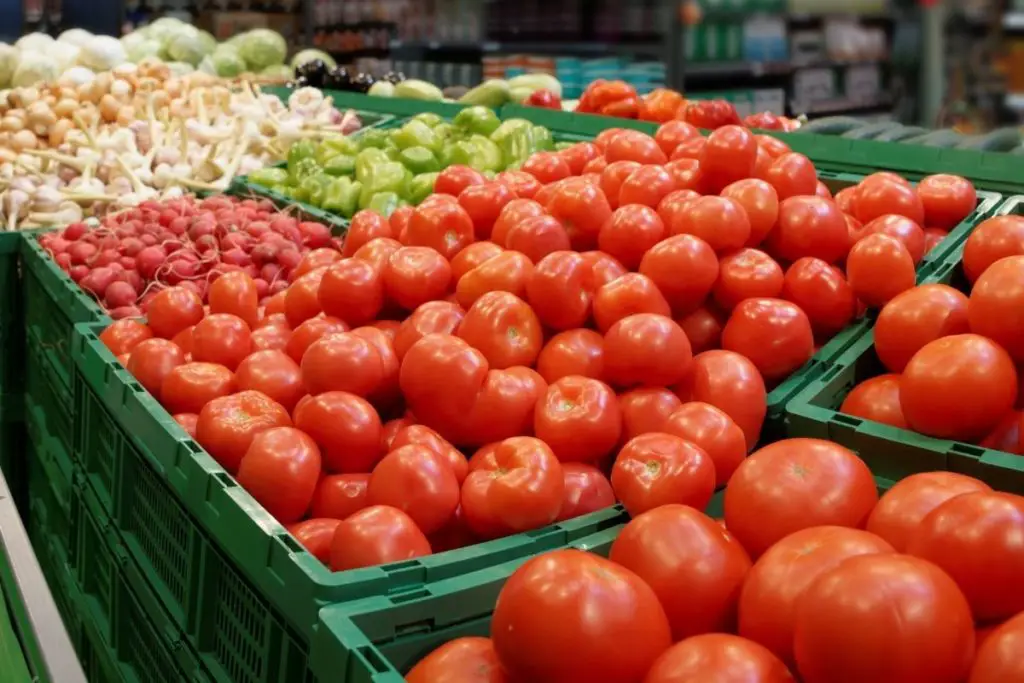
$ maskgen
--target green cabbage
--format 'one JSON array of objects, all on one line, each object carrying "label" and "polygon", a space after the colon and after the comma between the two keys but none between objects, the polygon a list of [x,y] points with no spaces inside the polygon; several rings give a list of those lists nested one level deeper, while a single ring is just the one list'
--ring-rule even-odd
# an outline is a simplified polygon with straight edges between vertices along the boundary
[{"label": "green cabbage", "polygon": [[125,47],[128,60],[133,63],[138,63],[147,58],[158,58],[161,51],[161,45],[159,41],[149,38],[140,38],[139,40],[133,41],[129,44],[122,38],[122,43]]},{"label": "green cabbage", "polygon": [[302,50],[294,55],[290,64],[293,70],[305,63],[317,59],[321,60],[330,68],[336,67],[336,63],[335,59],[325,52],[321,50],[311,48]]},{"label": "green cabbage", "polygon": [[183,32],[174,35],[165,46],[167,54],[171,61],[184,62],[194,66],[198,64],[208,54],[207,47],[197,33],[193,34]]},{"label": "green cabbage", "polygon": [[5,43],[0,43],[0,88],[8,88],[18,65],[19,57],[19,53],[18,49]]},{"label": "green cabbage", "polygon": [[276,64],[283,64],[287,54],[287,45],[283,37],[278,33],[269,29],[255,29],[246,33],[239,43],[239,53],[246,64],[248,69],[257,72]]},{"label": "green cabbage", "polygon": [[237,49],[227,44],[222,44],[216,48],[211,56],[212,64],[216,74],[221,77],[228,78],[235,77],[242,73],[246,70],[246,64],[239,54]]},{"label": "green cabbage", "polygon": [[206,54],[211,54],[218,47],[218,43],[215,37],[210,33],[204,30],[198,30],[197,34],[199,40],[203,46]]},{"label": "green cabbage", "polygon": [[167,66],[173,76],[178,77],[193,73],[195,69],[193,65],[183,62],[168,62]]},{"label": "green cabbage", "polygon": [[163,17],[158,19],[151,24],[135,32],[137,34],[141,34],[145,37],[157,40],[163,44],[174,34],[179,33],[184,27],[193,28],[183,22],[172,17]]},{"label": "green cabbage", "polygon": [[293,75],[293,69],[287,65],[283,64],[272,65],[259,72],[260,76],[270,79],[276,79],[285,80],[290,79]]}]

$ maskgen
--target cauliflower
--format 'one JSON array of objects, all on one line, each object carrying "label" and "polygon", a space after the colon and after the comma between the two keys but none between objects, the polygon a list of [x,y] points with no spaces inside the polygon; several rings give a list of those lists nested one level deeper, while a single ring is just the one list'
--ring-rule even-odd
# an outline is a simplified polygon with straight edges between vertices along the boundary
[{"label": "cauliflower", "polygon": [[60,71],[56,62],[53,58],[44,54],[32,52],[22,52],[18,66],[14,72],[11,83],[12,87],[21,87],[54,81],[58,76]]},{"label": "cauliflower", "polygon": [[44,52],[56,42],[51,36],[41,33],[32,33],[19,38],[14,44],[19,50],[24,51],[40,53]]},{"label": "cauliflower", "polygon": [[71,28],[61,33],[57,40],[58,43],[66,43],[81,48],[94,36],[89,32],[80,28]]},{"label": "cauliflower", "polygon": [[19,57],[19,53],[18,49],[5,43],[0,43],[0,88],[7,88],[10,84],[18,64]]},{"label": "cauliflower", "polygon": [[80,64],[96,71],[107,71],[127,61],[127,55],[124,47],[118,39],[108,36],[94,36],[81,50],[79,57]]}]

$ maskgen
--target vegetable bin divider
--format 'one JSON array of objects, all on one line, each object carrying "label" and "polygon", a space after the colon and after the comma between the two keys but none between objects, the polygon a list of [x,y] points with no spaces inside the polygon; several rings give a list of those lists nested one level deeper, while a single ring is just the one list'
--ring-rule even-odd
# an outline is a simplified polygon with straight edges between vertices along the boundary
[{"label": "vegetable bin divider", "polygon": [[13,408],[13,403],[18,400],[23,389],[24,321],[22,315],[20,277],[18,264],[21,238],[17,232],[0,232],[0,344],[6,350],[0,364],[0,400],[6,401],[5,406]]},{"label": "vegetable bin divider", "polygon": [[334,671],[310,671],[308,657],[319,610],[326,605],[374,595],[421,590],[427,583],[454,577],[563,546],[628,519],[619,506],[533,531],[404,562],[343,572],[332,572],[308,552],[178,426],[168,413],[130,376],[98,338],[103,325],[78,325],[75,346],[75,448],[82,460],[85,499],[98,518],[102,515],[125,550],[123,561],[135,565],[216,681],[283,683],[338,680]]},{"label": "vegetable bin divider", "polygon": [[[883,373],[884,369],[875,352],[873,333],[869,330],[786,405],[786,429],[788,436],[827,439],[854,450],[869,466],[873,474],[897,481],[914,473],[937,470],[953,471],[978,478],[999,490],[1024,494],[1024,457],[961,442],[927,436],[838,412],[845,395],[859,382]],[[924,277],[921,283],[944,283],[965,292],[970,292],[961,268],[964,245],[963,241],[947,259]],[[1024,197],[1012,197],[996,209],[996,215],[1014,214],[1024,215]]]}]

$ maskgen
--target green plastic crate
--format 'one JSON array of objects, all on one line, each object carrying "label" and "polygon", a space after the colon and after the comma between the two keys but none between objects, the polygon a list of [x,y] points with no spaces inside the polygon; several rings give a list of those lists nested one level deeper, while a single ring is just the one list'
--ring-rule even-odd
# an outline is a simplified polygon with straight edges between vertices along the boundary
[{"label": "green plastic crate", "polygon": [[[841,413],[838,409],[850,390],[862,381],[886,372],[875,352],[873,333],[867,329],[842,355],[833,362],[786,406],[786,431],[789,436],[821,438],[836,442],[858,453],[876,475],[895,481],[916,473],[935,470],[947,470],[974,476],[1001,490],[1024,493],[1024,457],[981,447],[973,444],[931,437]],[[930,283],[945,283],[964,291],[969,291],[960,266],[964,247],[962,242],[951,255],[922,281]],[[1013,197],[998,208],[996,214],[1024,213],[1024,197]]]},{"label": "green plastic crate", "polygon": [[73,464],[69,454],[63,447],[60,441],[47,432],[46,416],[40,407],[29,401],[26,409],[25,430],[29,447],[26,451],[27,481],[30,503],[29,507],[21,511],[31,517],[40,513],[45,520],[46,533],[50,542],[57,546],[67,556],[72,548],[70,527],[71,505],[71,489],[73,473]]},{"label": "green plastic crate", "polygon": [[2,232],[0,236],[0,343],[5,352],[0,362],[0,399],[13,398],[21,393],[24,379],[23,358],[24,348],[20,282],[18,262],[20,249],[20,238],[18,233]]},{"label": "green plastic crate", "polygon": [[[399,117],[413,116],[420,113],[435,113],[441,116],[450,118],[468,105],[451,102],[433,102],[409,99],[378,97],[357,93],[324,89],[323,93],[332,99],[334,106],[340,110],[353,109],[362,116],[365,111],[380,115],[384,114]],[[292,89],[284,87],[263,88],[263,92],[273,94],[286,101]]]},{"label": "green plastic crate", "polygon": [[551,109],[514,104],[508,104],[501,108],[499,116],[503,119],[512,118],[523,118],[548,128],[554,133],[566,133],[592,138],[604,130],[612,128],[625,128],[641,131],[653,136],[660,126],[656,123],[594,114],[569,112]]},{"label": "green plastic crate", "polygon": [[29,329],[26,335],[27,347],[26,389],[24,397],[25,403],[31,403],[38,407],[46,425],[46,431],[57,440],[66,453],[72,453],[73,434],[72,396],[69,384],[66,388],[60,377],[58,367],[54,362],[55,356],[47,352],[35,330]]},{"label": "green plastic crate", "polygon": [[0,470],[19,511],[25,509],[27,498],[27,463],[25,451],[25,432],[22,400],[18,396],[6,397],[0,396]]},{"label": "green plastic crate", "polygon": [[[125,548],[211,671],[222,670],[236,683],[292,683],[313,675],[308,662],[310,642],[319,610],[327,604],[410,589],[558,547],[625,521],[626,513],[617,507],[534,531],[410,561],[334,574],[307,552],[211,458],[189,438],[155,400],[134,381],[96,337],[102,326],[80,325],[74,352],[76,364],[76,451],[87,454],[83,466],[89,494],[123,540]],[[323,672],[319,680],[332,680],[330,672]]]}]

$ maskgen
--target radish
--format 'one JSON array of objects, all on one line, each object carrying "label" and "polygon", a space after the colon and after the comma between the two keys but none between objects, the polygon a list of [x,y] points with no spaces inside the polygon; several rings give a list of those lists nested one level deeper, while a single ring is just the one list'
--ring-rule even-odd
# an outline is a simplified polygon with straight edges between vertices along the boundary
[{"label": "radish", "polygon": [[107,288],[104,295],[104,301],[106,306],[110,309],[115,309],[132,305],[136,302],[138,296],[137,292],[133,286],[127,282],[123,281],[113,281]]}]

